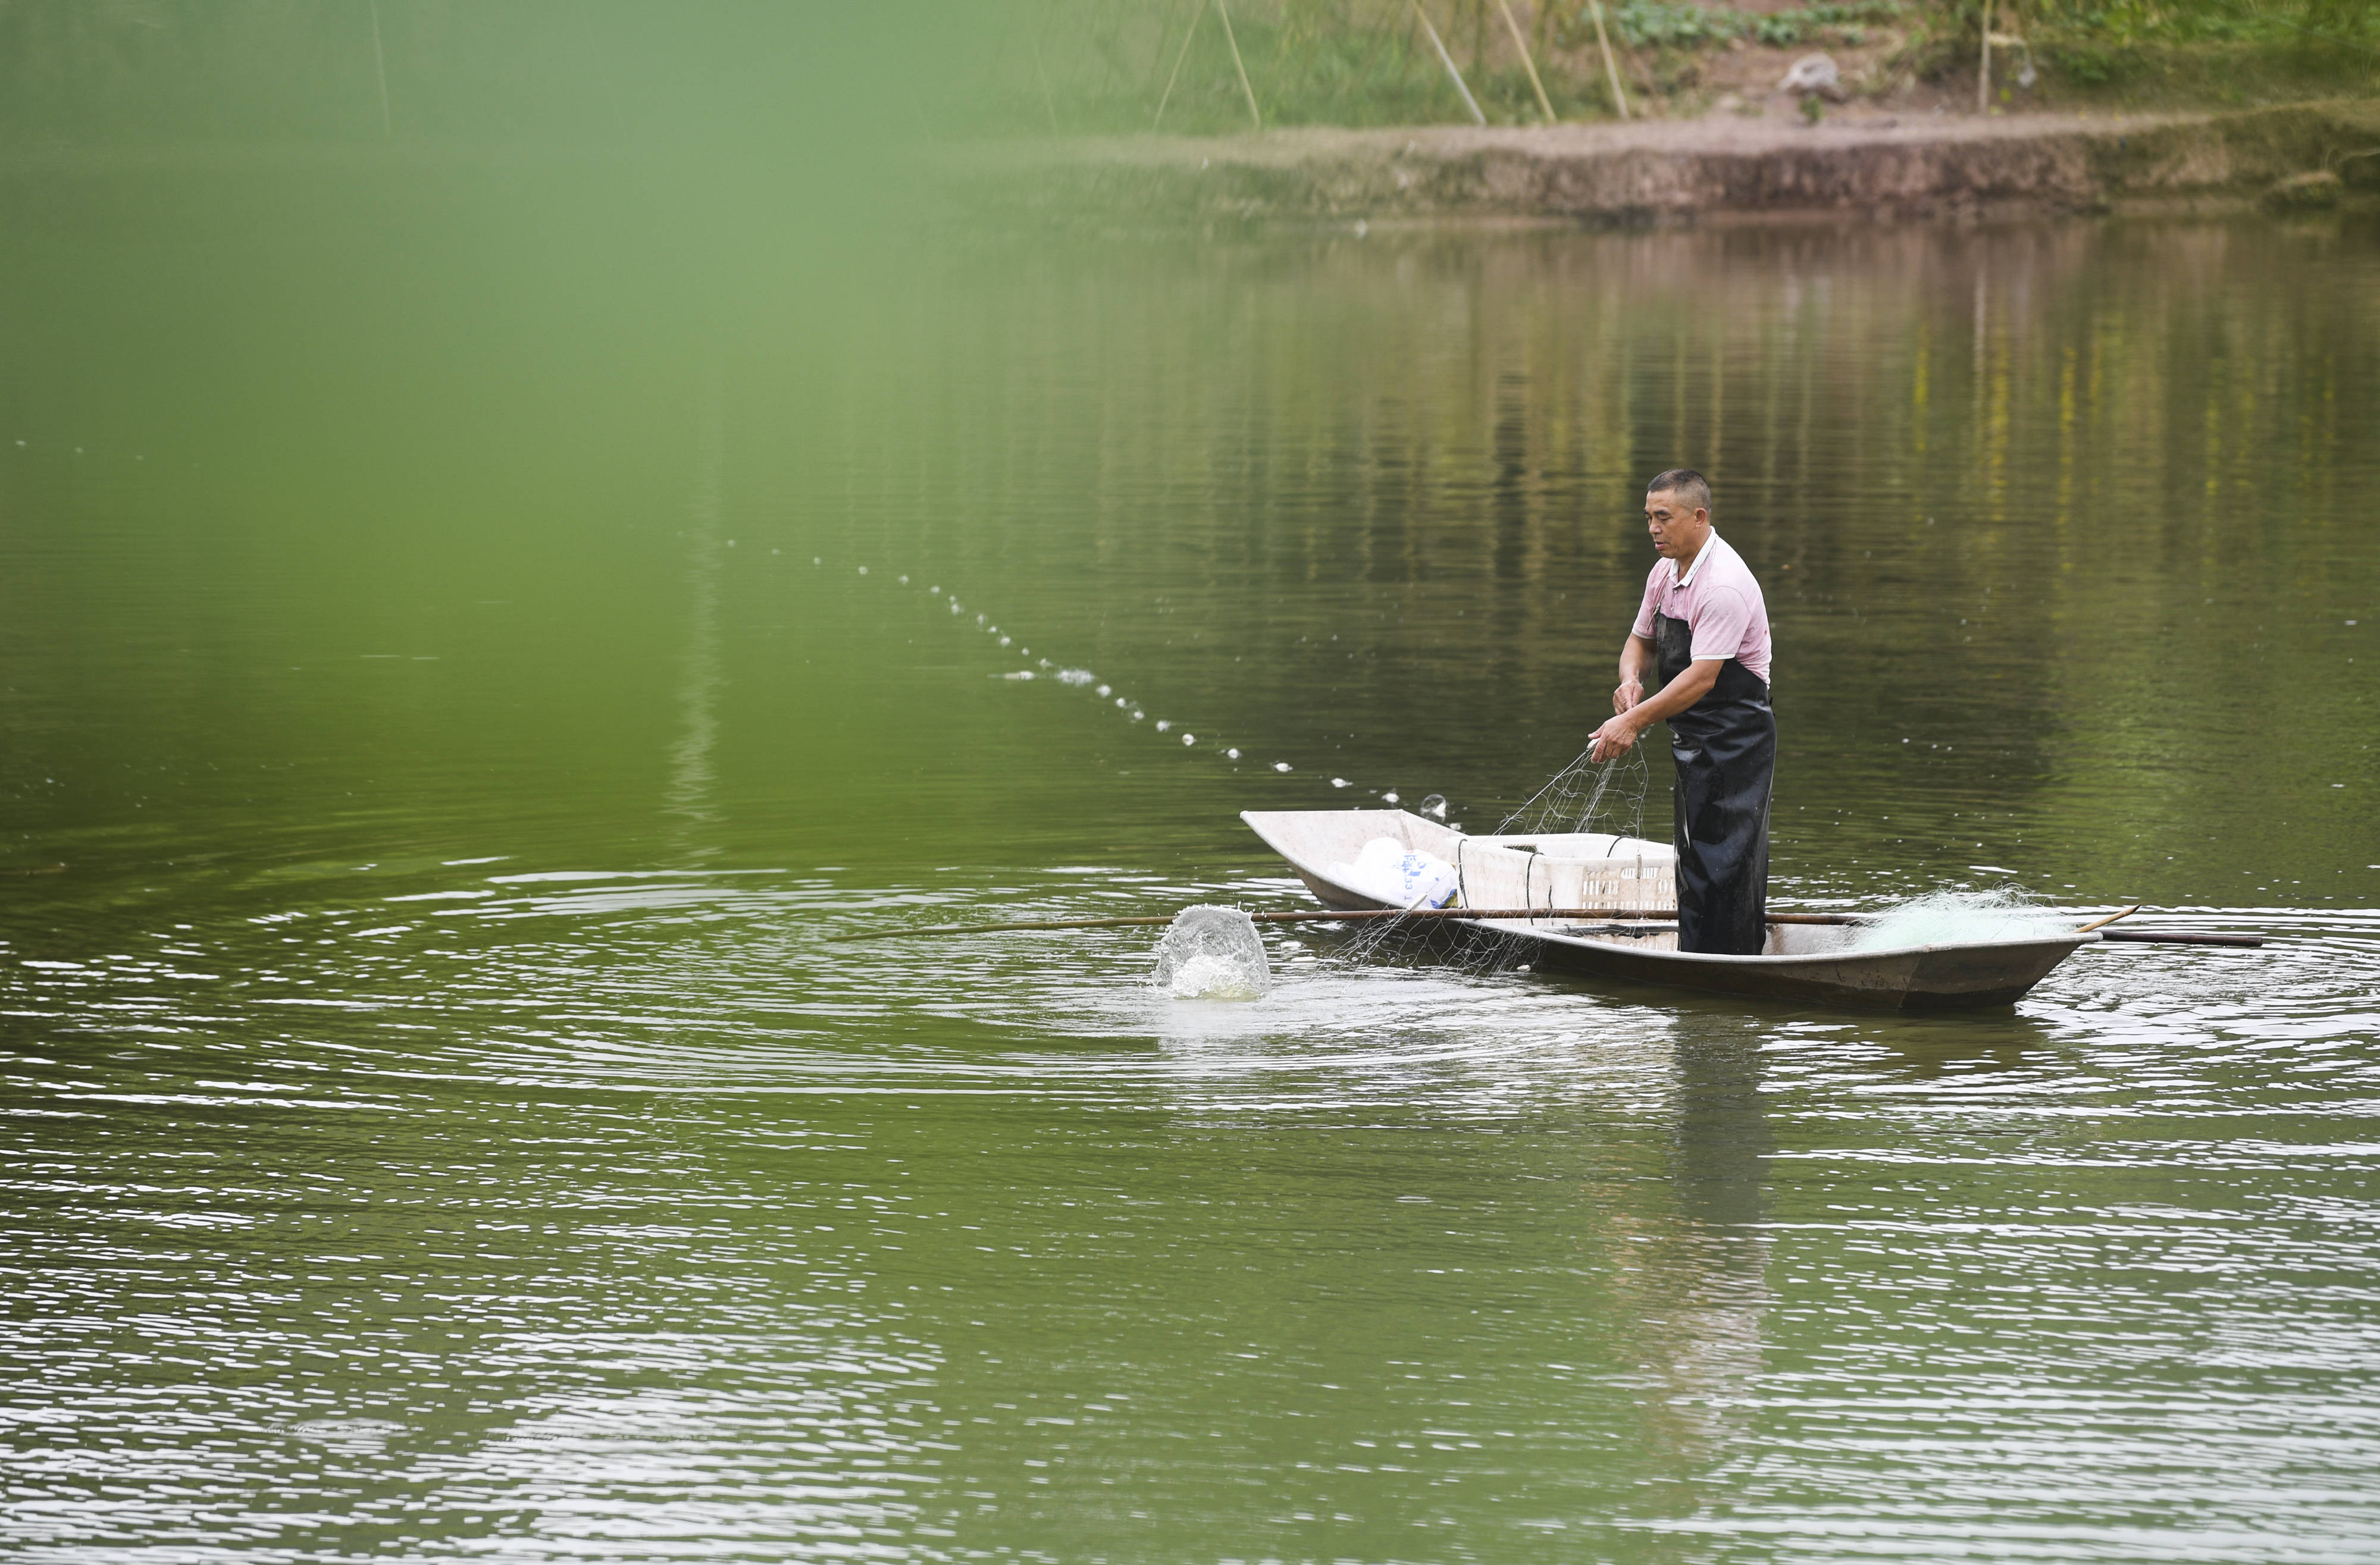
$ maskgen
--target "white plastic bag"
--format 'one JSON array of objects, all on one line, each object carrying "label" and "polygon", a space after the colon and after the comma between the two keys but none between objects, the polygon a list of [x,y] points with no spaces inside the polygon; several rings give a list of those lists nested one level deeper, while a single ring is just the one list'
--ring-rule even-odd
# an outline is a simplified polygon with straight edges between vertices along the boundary
[{"label": "white plastic bag", "polygon": [[1402,908],[1447,906],[1454,898],[1459,883],[1454,867],[1423,851],[1408,849],[1393,838],[1380,837],[1367,842],[1354,864],[1333,864],[1330,871],[1332,880],[1379,902]]}]

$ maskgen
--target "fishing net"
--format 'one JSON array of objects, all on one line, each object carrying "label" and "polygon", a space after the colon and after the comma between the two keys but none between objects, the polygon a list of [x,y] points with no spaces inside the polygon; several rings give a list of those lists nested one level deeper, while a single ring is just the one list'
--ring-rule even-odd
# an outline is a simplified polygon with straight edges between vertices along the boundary
[{"label": "fishing net", "polygon": [[1583,752],[1496,828],[1495,835],[1608,833],[1642,839],[1650,770],[1641,741],[1625,755],[1597,764]]},{"label": "fishing net", "polygon": [[1958,943],[2036,938],[2071,926],[2058,910],[2039,904],[2028,892],[2010,887],[1985,891],[1947,890],[1927,893],[1896,904],[1864,918],[1846,940],[1850,949],[1873,950],[1927,944]]},{"label": "fishing net", "polygon": [[[1641,745],[1621,757],[1599,763],[1582,753],[1485,835],[1455,842],[1451,848],[1461,905],[1480,909],[1542,908],[1549,915],[1587,910],[1612,916],[1656,916],[1675,912],[1675,894],[1666,843],[1645,843],[1643,826],[1651,772]],[[1348,961],[1369,961],[1392,945],[1402,951],[1419,942],[1440,959],[1472,971],[1488,972],[1527,963],[1528,943],[1442,919],[1405,916],[1366,921],[1345,938],[1341,952]],[[1442,820],[1445,807],[1433,795],[1424,808]]]}]

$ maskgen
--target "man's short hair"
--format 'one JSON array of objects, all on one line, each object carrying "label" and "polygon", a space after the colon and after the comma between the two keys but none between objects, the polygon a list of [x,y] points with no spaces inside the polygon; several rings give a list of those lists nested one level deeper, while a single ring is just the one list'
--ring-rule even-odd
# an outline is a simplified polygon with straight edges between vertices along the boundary
[{"label": "man's short hair", "polygon": [[1709,510],[1712,506],[1712,492],[1707,479],[1697,471],[1682,467],[1662,472],[1648,482],[1646,495],[1667,492],[1677,494],[1689,510],[1695,509]]}]

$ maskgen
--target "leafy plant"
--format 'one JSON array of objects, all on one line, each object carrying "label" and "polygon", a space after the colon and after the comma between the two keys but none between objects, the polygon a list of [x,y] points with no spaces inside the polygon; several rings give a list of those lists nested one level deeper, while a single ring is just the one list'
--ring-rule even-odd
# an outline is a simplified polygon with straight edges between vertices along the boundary
[{"label": "leafy plant", "polygon": [[[1621,40],[1633,48],[1694,50],[1723,46],[1738,39],[1750,39],[1772,47],[1791,48],[1815,40],[1832,38],[1854,45],[1864,40],[1864,27],[1895,20],[1906,13],[1900,0],[1823,0],[1762,15],[1699,5],[1691,0],[1621,0],[1606,12]],[[1593,43],[1593,21],[1582,3],[1556,18],[1556,34],[1566,49]]]}]

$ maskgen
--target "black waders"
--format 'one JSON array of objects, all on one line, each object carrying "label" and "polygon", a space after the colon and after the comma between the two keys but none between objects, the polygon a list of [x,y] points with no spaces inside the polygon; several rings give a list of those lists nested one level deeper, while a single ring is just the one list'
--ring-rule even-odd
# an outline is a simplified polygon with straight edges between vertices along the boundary
[{"label": "black waders", "polygon": [[[1673,842],[1677,855],[1679,951],[1719,954],[1759,954],[1765,946],[1769,811],[1777,733],[1766,683],[1732,656],[1723,662],[1713,688],[1691,707],[1669,718],[1676,772]],[[1654,623],[1658,671],[1665,687],[1690,669],[1692,638],[1687,622],[1655,613]]]}]

